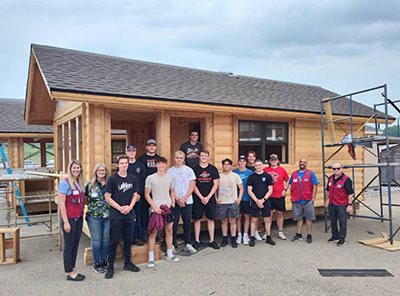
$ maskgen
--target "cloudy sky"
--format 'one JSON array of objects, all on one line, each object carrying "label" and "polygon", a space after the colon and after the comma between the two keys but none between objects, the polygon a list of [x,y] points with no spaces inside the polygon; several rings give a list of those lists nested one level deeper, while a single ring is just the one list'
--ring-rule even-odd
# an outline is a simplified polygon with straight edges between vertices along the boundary
[{"label": "cloudy sky", "polygon": [[[144,0],[84,1],[36,1],[0,0],[0,98],[24,98],[26,85],[30,44],[34,43],[88,51],[136,59],[217,71],[227,71],[244,75],[316,85],[343,94],[387,83],[389,97],[395,100],[400,98],[400,1],[326,0],[304,1],[290,0],[266,0],[242,1],[231,0],[167,1]],[[381,100],[380,93],[365,97],[355,98],[371,106]]]}]

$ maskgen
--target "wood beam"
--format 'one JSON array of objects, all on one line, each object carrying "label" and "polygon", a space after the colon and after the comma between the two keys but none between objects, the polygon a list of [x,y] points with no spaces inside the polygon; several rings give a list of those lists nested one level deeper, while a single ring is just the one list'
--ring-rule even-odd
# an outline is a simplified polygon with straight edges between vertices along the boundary
[{"label": "wood beam", "polygon": [[170,134],[171,133],[170,126],[170,116],[168,112],[163,110],[157,113],[155,123],[156,139],[158,146],[158,154],[166,157],[170,160],[172,159],[171,156],[171,151]]}]

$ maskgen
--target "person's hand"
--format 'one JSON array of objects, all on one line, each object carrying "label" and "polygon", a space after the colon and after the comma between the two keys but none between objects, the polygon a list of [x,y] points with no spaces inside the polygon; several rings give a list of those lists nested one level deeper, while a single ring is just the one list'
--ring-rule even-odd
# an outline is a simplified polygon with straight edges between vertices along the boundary
[{"label": "person's hand", "polygon": [[240,203],[240,201],[238,197],[235,201],[235,202],[238,206]]},{"label": "person's hand", "polygon": [[346,212],[350,214],[354,213],[353,212],[353,208],[352,205],[348,205],[346,209]]},{"label": "person's hand", "polygon": [[180,207],[185,207],[186,204],[184,199],[179,199],[177,200]]},{"label": "person's hand", "polygon": [[205,197],[201,199],[201,202],[205,205],[209,202],[210,198],[211,197]]},{"label": "person's hand", "polygon": [[256,202],[257,206],[260,208],[264,208],[263,202],[264,204],[264,199],[258,199]]},{"label": "person's hand", "polygon": [[68,233],[71,231],[71,227],[68,221],[65,223],[64,222],[64,227],[63,227],[65,232]]},{"label": "person's hand", "polygon": [[123,207],[122,205],[120,212],[125,215],[129,214],[131,210],[130,207],[131,206],[124,205]]},{"label": "person's hand", "polygon": [[281,194],[281,197],[285,197],[286,196],[286,192],[284,189]]},{"label": "person's hand", "polygon": [[162,214],[164,212],[161,208],[157,207],[155,209],[154,207],[154,212],[157,214]]},{"label": "person's hand", "polygon": [[324,203],[324,207],[327,208],[329,207],[329,200],[327,199]]}]

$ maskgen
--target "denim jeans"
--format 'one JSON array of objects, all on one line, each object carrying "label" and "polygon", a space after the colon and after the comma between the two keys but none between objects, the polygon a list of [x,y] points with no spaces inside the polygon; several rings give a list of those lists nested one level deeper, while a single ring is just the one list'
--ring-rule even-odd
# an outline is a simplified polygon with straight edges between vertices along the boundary
[{"label": "denim jeans", "polygon": [[61,221],[60,226],[63,232],[64,240],[64,248],[63,252],[64,270],[67,273],[72,272],[74,267],[75,267],[78,249],[80,239],[82,231],[83,223],[83,218],[81,217],[79,218],[70,218],[68,219],[71,229],[69,233],[66,233],[64,229],[64,224],[62,218]]},{"label": "denim jeans", "polygon": [[95,218],[88,215],[86,218],[90,232],[92,243],[92,254],[94,263],[98,263],[101,264],[107,261],[109,244],[110,220],[107,218]]},{"label": "denim jeans", "polygon": [[177,232],[179,225],[180,218],[182,217],[183,222],[184,238],[185,245],[190,244],[191,230],[191,224],[192,210],[193,204],[187,205],[184,207],[180,207],[180,206],[176,204],[173,212],[175,217],[173,228],[173,242],[176,243],[177,239]]}]

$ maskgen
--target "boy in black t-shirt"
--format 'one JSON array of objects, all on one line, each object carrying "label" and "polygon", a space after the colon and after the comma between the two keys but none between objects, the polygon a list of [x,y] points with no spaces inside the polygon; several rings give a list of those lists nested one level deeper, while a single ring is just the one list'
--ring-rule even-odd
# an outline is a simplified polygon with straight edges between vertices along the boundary
[{"label": "boy in black t-shirt", "polygon": [[214,223],[216,211],[216,204],[215,193],[218,188],[219,173],[216,167],[209,163],[208,164],[209,150],[201,150],[199,157],[199,164],[193,168],[196,178],[196,185],[194,189],[193,204],[193,210],[192,215],[194,222],[194,228],[195,242],[193,246],[198,251],[200,244],[200,236],[201,220],[205,212],[207,220],[207,223],[210,241],[209,246],[215,249],[219,249],[220,248],[214,240],[214,235],[215,223]]},{"label": "boy in black t-shirt", "polygon": [[250,248],[255,246],[255,240],[254,236],[259,215],[260,211],[264,219],[266,234],[267,234],[266,243],[271,245],[275,245],[275,243],[272,239],[270,235],[271,221],[271,211],[269,198],[272,194],[274,181],[271,176],[263,171],[263,163],[261,160],[257,159],[254,164],[256,170],[248,179],[247,183],[248,189],[248,193],[251,198],[250,206],[251,212],[251,236],[249,244]]},{"label": "boy in black t-shirt", "polygon": [[124,260],[125,258],[124,270],[138,272],[140,269],[131,262],[131,251],[132,237],[135,220],[135,213],[133,209],[135,204],[140,197],[137,193],[138,183],[136,177],[127,173],[129,157],[125,155],[122,155],[117,158],[118,172],[111,176],[107,181],[105,199],[110,206],[110,239],[108,260],[109,264],[104,278],[113,278],[114,268],[114,264],[116,253],[116,249],[119,238],[122,236],[124,243]]},{"label": "boy in black t-shirt", "polygon": [[199,158],[199,154],[203,147],[201,143],[198,141],[199,137],[199,133],[198,131],[194,129],[190,131],[189,136],[189,141],[188,141],[184,143],[180,146],[180,150],[184,152],[186,157],[185,160],[185,164],[193,169],[194,167],[198,165]]}]

